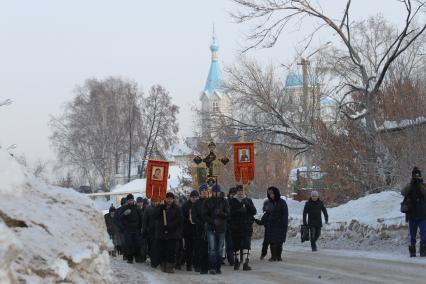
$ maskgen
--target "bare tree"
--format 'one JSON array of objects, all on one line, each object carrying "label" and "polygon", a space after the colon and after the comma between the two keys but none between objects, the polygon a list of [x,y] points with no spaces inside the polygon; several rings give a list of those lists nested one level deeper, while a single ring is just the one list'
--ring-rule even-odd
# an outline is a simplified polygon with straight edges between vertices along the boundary
[{"label": "bare tree", "polygon": [[178,125],[176,117],[179,111],[179,107],[172,103],[171,98],[167,90],[160,85],[153,85],[150,90],[148,96],[144,98],[142,109],[142,115],[143,127],[142,134],[144,138],[142,165],[140,173],[140,178],[143,177],[146,160],[152,158],[156,151],[164,153],[177,141]]},{"label": "bare tree", "polygon": [[127,100],[128,96],[133,97],[137,95],[137,88],[136,83],[118,78],[108,78],[104,80],[91,79],[86,81],[84,85],[76,88],[76,97],[66,105],[64,114],[58,117],[52,117],[50,123],[53,133],[50,138],[57,151],[60,161],[66,166],[72,167],[87,179],[93,191],[99,179],[104,190],[109,190],[112,184],[112,178],[117,170],[117,163],[129,149],[128,145],[132,142],[127,132],[133,131],[133,125],[129,129],[129,114],[128,109],[134,107],[135,100]]},{"label": "bare tree", "polygon": [[218,116],[226,116],[227,126],[238,131],[242,131],[248,136],[261,142],[283,147],[290,150],[304,151],[315,143],[312,136],[305,127],[308,122],[304,117],[299,115],[297,108],[291,108],[295,105],[289,103],[284,87],[274,67],[270,66],[263,68],[253,60],[242,59],[239,65],[228,70],[228,78],[225,84],[226,89],[232,94],[232,100],[234,113],[232,115],[216,114]]},{"label": "bare tree", "polygon": [[[307,47],[320,28],[327,28],[337,35],[339,41],[333,43],[334,48],[327,52],[328,63],[335,75],[339,76],[335,91],[340,93],[340,110],[349,119],[355,122],[365,131],[367,150],[367,170],[380,175],[377,163],[381,146],[378,142],[377,119],[375,115],[378,97],[382,91],[382,87],[393,64],[414,44],[422,37],[426,28],[426,24],[418,25],[425,11],[426,1],[399,0],[406,15],[399,31],[389,27],[381,17],[372,17],[366,21],[350,22],[350,12],[351,0],[347,1],[341,18],[337,20],[323,13],[319,2],[314,2],[306,0],[283,0],[279,1],[267,0],[234,0],[242,9],[232,16],[239,22],[259,21],[248,38],[251,43],[246,50],[257,47],[270,47],[274,46],[281,34],[293,24],[299,24],[308,17],[316,20],[317,25],[307,36]],[[284,134],[291,138],[295,134],[291,132]],[[376,186],[373,181],[372,187]]]}]

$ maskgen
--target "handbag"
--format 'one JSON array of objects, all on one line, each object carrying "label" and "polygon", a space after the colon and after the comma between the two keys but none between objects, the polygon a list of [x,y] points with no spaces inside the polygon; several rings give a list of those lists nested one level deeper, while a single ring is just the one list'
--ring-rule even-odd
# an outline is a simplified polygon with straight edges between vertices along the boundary
[{"label": "handbag", "polygon": [[306,225],[301,225],[300,227],[301,237],[301,241],[302,243],[309,240],[310,238],[310,231],[308,226]]},{"label": "handbag", "polygon": [[401,203],[400,210],[401,212],[406,214],[411,212],[412,210],[413,205],[412,204],[411,199],[406,196]]}]

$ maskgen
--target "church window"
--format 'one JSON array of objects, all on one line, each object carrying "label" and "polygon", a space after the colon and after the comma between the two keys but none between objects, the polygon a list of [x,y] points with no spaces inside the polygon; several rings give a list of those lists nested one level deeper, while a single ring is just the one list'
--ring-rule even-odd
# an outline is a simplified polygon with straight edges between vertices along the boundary
[{"label": "church window", "polygon": [[215,112],[219,112],[219,103],[217,101],[213,101],[213,106],[212,111]]}]

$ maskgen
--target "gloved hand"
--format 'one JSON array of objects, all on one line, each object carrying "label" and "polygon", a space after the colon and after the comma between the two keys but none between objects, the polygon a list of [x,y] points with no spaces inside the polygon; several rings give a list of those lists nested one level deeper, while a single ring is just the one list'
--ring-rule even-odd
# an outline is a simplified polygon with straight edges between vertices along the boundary
[{"label": "gloved hand", "polygon": [[168,227],[166,224],[163,228],[164,235],[165,233],[167,236],[168,232]]},{"label": "gloved hand", "polygon": [[128,210],[125,210],[123,214],[126,216],[130,214],[131,213],[131,209],[126,209]]}]

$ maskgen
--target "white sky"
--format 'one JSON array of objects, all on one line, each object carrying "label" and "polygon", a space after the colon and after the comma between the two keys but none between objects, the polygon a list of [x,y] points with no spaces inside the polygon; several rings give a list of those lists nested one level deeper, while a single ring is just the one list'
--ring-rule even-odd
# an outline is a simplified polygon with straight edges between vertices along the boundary
[{"label": "white sky", "polygon": [[[50,115],[60,114],[63,103],[72,99],[74,87],[90,77],[120,76],[136,80],[144,90],[157,83],[164,85],[170,92],[175,103],[180,106],[179,120],[182,137],[192,135],[193,115],[190,110],[192,106],[197,104],[200,93],[203,89],[209,68],[212,25],[214,21],[220,50],[219,56],[223,66],[232,64],[245,43],[243,34],[249,27],[235,24],[227,12],[236,9],[230,0],[153,0],[149,1],[135,0],[76,0],[70,1],[48,0],[26,1],[0,1],[0,101],[11,97],[13,105],[0,108],[0,145],[17,144],[16,152],[25,154],[28,158],[45,160],[54,158],[54,154],[50,147],[48,138],[50,131],[47,125]],[[248,54],[265,63],[278,63],[290,61],[294,56],[298,41],[311,23],[283,35],[274,49],[252,51]],[[404,12],[396,0],[354,0],[352,21],[380,12],[391,21],[397,22]],[[342,14],[345,4],[343,0],[322,0],[323,9],[338,17]],[[331,39],[325,36],[314,41],[318,45]]]}]

